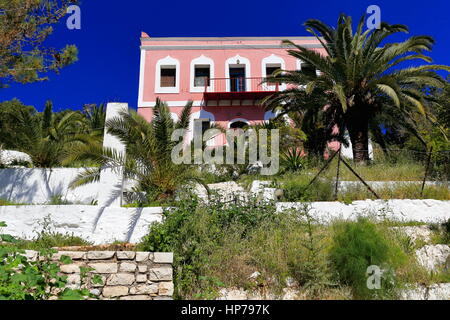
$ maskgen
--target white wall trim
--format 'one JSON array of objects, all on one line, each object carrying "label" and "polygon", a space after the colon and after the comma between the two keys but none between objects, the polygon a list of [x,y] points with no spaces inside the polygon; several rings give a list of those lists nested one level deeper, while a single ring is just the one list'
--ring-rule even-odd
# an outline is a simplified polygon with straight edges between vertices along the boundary
[{"label": "white wall trim", "polygon": [[[156,64],[155,79],[155,93],[179,93],[180,91],[180,64],[179,60],[176,59],[169,56],[166,56],[168,57],[158,60]],[[164,66],[174,66],[176,69],[176,76],[175,87],[162,87],[160,86],[161,78],[161,67]]]},{"label": "white wall trim", "polygon": [[[249,79],[251,76],[251,67],[250,60],[244,57],[239,56],[241,55],[237,55],[235,56],[230,58],[226,60],[225,65],[225,78],[230,78],[230,74],[229,70],[230,66],[235,67],[240,66],[244,66],[247,80],[246,78],[246,90],[252,89],[251,88],[251,79]],[[230,90],[230,85],[229,81],[226,81],[226,89],[228,93]],[[238,65],[238,59],[240,63]]]},{"label": "white wall trim", "polygon": [[247,119],[241,118],[237,118],[230,120],[228,124],[228,128],[231,128],[231,125],[236,122],[244,122],[248,124],[246,125],[250,125],[250,123]]},{"label": "white wall trim", "polygon": [[[184,107],[188,102],[189,101],[163,101],[170,107]],[[140,106],[140,108],[152,108],[156,105],[156,101],[152,101],[150,102],[143,102]],[[203,105],[201,100],[197,100],[199,101],[193,101],[193,106],[195,107],[199,107]]]},{"label": "white wall trim", "polygon": [[140,65],[139,85],[138,101],[138,105],[137,103],[138,109],[144,102],[144,97],[143,99],[144,93],[144,88],[145,70],[146,50],[142,49],[141,48]]},{"label": "white wall trim", "polygon": [[[209,65],[210,69],[210,78],[214,78],[215,74],[215,67],[213,59],[210,58],[203,55],[201,55],[201,56],[192,60],[190,66],[190,92],[204,92],[205,88],[203,87],[195,87],[194,85],[195,73],[195,66],[198,65]],[[208,91],[213,91],[214,89],[214,85],[213,80],[208,88]]]}]

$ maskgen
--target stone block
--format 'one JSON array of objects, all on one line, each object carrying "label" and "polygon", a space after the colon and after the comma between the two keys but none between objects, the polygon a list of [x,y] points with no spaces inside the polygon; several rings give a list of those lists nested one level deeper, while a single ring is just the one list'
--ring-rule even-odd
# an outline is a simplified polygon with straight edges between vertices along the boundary
[{"label": "stone block", "polygon": [[116,263],[92,263],[88,265],[95,270],[91,271],[94,273],[103,274],[108,274],[117,273],[118,271],[118,264]]},{"label": "stone block", "polygon": [[87,258],[90,260],[105,260],[110,259],[114,257],[115,253],[114,251],[89,251],[87,254]]}]

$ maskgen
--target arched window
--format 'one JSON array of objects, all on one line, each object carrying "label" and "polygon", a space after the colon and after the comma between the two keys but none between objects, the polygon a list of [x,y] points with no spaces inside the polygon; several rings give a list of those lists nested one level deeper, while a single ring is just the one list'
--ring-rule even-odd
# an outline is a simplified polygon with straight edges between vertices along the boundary
[{"label": "arched window", "polygon": [[191,61],[190,72],[190,92],[204,92],[206,87],[206,81],[208,81],[208,90],[212,92],[214,84],[208,79],[214,78],[214,61],[211,59],[203,55]]},{"label": "arched window", "polygon": [[156,65],[155,86],[155,93],[179,93],[180,79],[180,64],[178,60],[168,56],[167,57],[159,60]]},{"label": "arched window", "polygon": [[242,129],[247,126],[249,125],[245,122],[241,121],[237,121],[230,124],[230,129]]}]

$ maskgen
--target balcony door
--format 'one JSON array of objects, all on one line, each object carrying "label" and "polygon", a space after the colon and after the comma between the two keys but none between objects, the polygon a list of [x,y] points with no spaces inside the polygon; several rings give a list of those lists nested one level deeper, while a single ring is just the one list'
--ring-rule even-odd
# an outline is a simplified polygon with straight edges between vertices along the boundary
[{"label": "balcony door", "polygon": [[230,92],[242,92],[246,91],[246,78],[245,80],[246,72],[245,67],[230,67],[229,71],[230,77]]}]

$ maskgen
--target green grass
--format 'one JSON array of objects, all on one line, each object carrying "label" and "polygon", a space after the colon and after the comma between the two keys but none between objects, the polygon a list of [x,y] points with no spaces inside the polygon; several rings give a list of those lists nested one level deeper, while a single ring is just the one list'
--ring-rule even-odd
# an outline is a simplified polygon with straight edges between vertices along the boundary
[{"label": "green grass", "polygon": [[[175,255],[174,269],[175,273],[176,299],[216,299],[220,289],[236,287],[251,291],[263,291],[278,295],[286,285],[286,278],[293,278],[296,282],[303,299],[350,299],[354,298],[375,299],[388,299],[395,298],[395,290],[409,283],[435,283],[430,275],[416,263],[411,246],[405,242],[400,232],[392,232],[391,223],[377,222],[367,219],[361,222],[337,221],[324,225],[311,216],[307,207],[297,211],[274,214],[273,209],[256,204],[224,206],[216,203],[206,206],[186,200],[175,209],[166,212],[164,222],[152,226],[149,234],[139,246],[139,250],[158,251],[173,251]],[[391,267],[395,272],[395,281],[392,286],[386,285],[383,292],[369,292],[363,288],[366,282],[365,271],[373,263]],[[261,274],[255,279],[249,278],[256,270]]]},{"label": "green grass", "polygon": [[24,204],[15,203],[2,199],[0,199],[0,206],[17,206],[22,205]]}]

